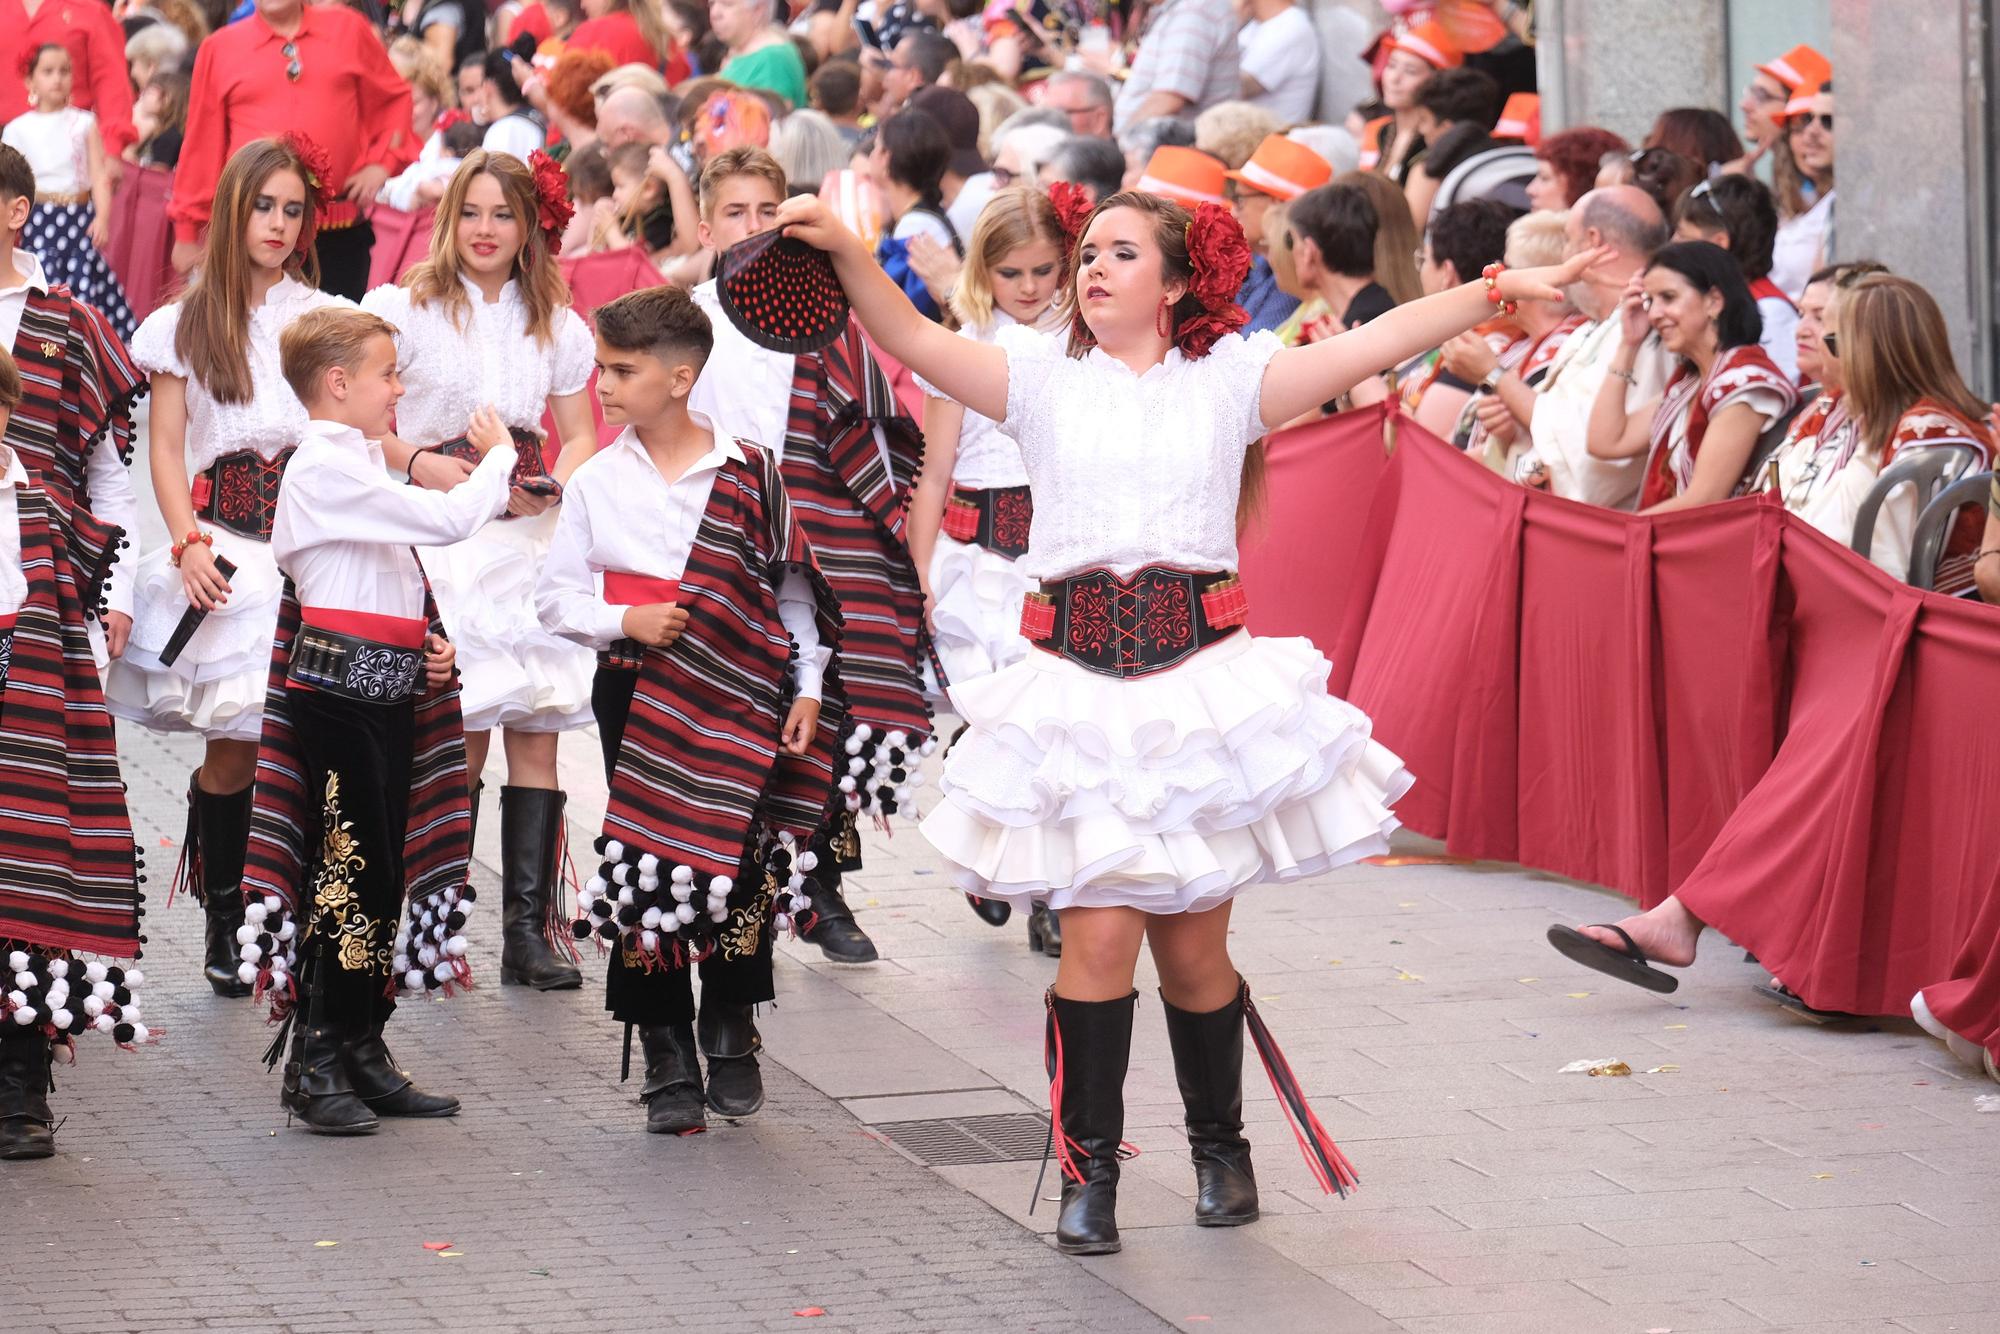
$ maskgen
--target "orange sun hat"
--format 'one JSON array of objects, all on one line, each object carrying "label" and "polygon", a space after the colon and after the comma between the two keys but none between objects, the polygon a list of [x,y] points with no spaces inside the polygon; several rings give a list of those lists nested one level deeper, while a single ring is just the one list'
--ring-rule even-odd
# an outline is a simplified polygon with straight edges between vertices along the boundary
[{"label": "orange sun hat", "polygon": [[1292,201],[1310,190],[1327,183],[1332,177],[1332,166],[1306,146],[1275,132],[1264,139],[1241,170],[1225,172],[1225,178],[1282,201]]},{"label": "orange sun hat", "polygon": [[1155,150],[1144,170],[1136,188],[1193,208],[1203,203],[1225,203],[1226,169],[1222,161],[1198,149],[1184,146],[1164,145]]}]

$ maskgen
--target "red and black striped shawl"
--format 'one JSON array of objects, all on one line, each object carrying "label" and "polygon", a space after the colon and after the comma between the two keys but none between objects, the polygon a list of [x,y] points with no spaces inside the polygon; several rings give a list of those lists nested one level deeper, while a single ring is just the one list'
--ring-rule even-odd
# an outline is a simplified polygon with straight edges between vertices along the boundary
[{"label": "red and black striped shawl", "polygon": [[903,411],[853,322],[845,334],[819,353],[796,356],[783,465],[784,481],[822,572],[839,600],[845,625],[840,666],[852,720],[882,732],[901,729],[917,742],[932,731],[919,674],[922,595],[905,537],[906,508],[924,447],[920,429]]},{"label": "red and black striped shawl", "polygon": [[7,421],[4,438],[65,511],[73,506],[92,509],[87,472],[88,454],[108,432],[122,458],[129,463],[133,442],[132,406],[150,384],[97,308],[74,298],[65,286],[29,292],[12,351],[23,381],[24,399]]},{"label": "red and black striped shawl", "polygon": [[745,461],[725,460],[718,471],[680,583],[679,603],[690,614],[685,629],[669,646],[647,649],[611,784],[604,835],[706,875],[735,875],[757,827],[792,832],[802,845],[822,823],[832,794],[834,747],[842,724],[837,674],[830,672],[816,736],[805,755],[782,753],[778,742],[794,694],[790,665],[796,650],[779,616],[777,589],[788,569],[804,573],[814,589],[821,642],[839,655],[843,619],[768,452],[739,441]]},{"label": "red and black striped shawl", "polygon": [[136,853],[111,725],[83,621],[82,602],[59,501],[32,483],[17,491],[22,566],[29,592],[17,618],[0,706],[0,939],[51,952],[67,950],[135,959],[142,943]]}]

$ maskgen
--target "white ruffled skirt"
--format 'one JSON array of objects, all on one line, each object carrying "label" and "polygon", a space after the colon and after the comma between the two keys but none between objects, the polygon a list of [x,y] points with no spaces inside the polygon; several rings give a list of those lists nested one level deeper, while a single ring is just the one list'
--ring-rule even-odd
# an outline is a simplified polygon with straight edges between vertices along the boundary
[{"label": "white ruffled skirt", "polygon": [[590,650],[548,633],[539,622],[534,603],[534,588],[548,551],[559,512],[553,508],[538,517],[492,520],[468,540],[445,547],[420,547],[419,558],[430,581],[447,633],[456,647],[465,731],[478,732],[503,727],[520,731],[566,731],[590,725],[595,656]]},{"label": "white ruffled skirt", "polygon": [[[1012,558],[939,534],[930,569],[932,640],[952,686],[985,677],[1024,658],[1031,648],[1020,632],[1023,601],[1035,585]],[[951,707],[925,662],[927,690],[935,707]]]},{"label": "white ruffled skirt", "polygon": [[1367,714],[1326,692],[1330,666],[1308,640],[1237,634],[1165,672],[1123,682],[1037,650],[1012,667],[953,688],[953,700],[970,727],[946,758],[939,801],[920,827],[945,856],[958,889],[1022,908],[1043,899],[1053,908],[1129,906],[1160,914],[1206,910],[1254,883],[1300,879],[1385,851],[1398,822],[1389,808],[1414,781],[1395,755],[1371,739]]},{"label": "white ruffled skirt", "polygon": [[162,732],[196,732],[209,739],[258,741],[273,643],[284,584],[268,544],[218,527],[213,530],[213,552],[236,565],[227,602],[209,612],[172,666],[162,665],[160,655],[190,605],[178,570],[163,547],[141,557],[135,573],[133,627],[125,654],[108,668],[105,678],[106,702],[111,714]]}]

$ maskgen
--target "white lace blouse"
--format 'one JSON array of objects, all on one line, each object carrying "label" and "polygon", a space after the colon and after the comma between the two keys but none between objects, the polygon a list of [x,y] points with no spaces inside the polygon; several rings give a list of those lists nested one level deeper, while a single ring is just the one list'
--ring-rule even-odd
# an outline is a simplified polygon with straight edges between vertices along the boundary
[{"label": "white lace blouse", "polygon": [[135,364],[150,374],[169,374],[186,380],[187,429],[186,442],[192,472],[203,472],[222,456],[250,450],[267,459],[300,442],[309,416],[282,376],[278,342],[285,327],[301,314],[327,305],[351,305],[343,298],[320,292],[287,275],[269,290],[262,305],[251,312],[246,350],[251,374],[252,397],[241,403],[219,403],[194,376],[175,350],[175,337],[182,304],[178,301],[155,310],[139,327],[130,345]]},{"label": "white lace blouse", "polygon": [[527,333],[527,312],[515,282],[507,283],[496,302],[486,303],[475,289],[461,328],[444,304],[414,305],[407,288],[386,285],[366,293],[361,306],[398,327],[399,368],[407,391],[397,410],[397,435],[414,444],[428,447],[464,434],[472,410],[491,404],[509,427],[539,431],[548,397],[575,394],[586,388],[594,365],[596,342],[581,318],[568,306],[556,312],[552,320],[553,340],[545,345]]},{"label": "white lace blouse", "polygon": [[1097,348],[1078,359],[1065,355],[1065,333],[1044,334],[1018,325],[998,331],[996,342],[1009,356],[1007,415],[1000,428],[1018,442],[1034,496],[1034,515],[1024,572],[1037,579],[1055,579],[1100,566],[1125,576],[1154,563],[1201,571],[1236,569],[1236,513],[1242,464],[1249,445],[1267,432],[1261,418],[1261,379],[1280,342],[1271,332],[1224,336],[1204,358],[1190,360],[1175,348],[1160,365],[1139,376]]}]

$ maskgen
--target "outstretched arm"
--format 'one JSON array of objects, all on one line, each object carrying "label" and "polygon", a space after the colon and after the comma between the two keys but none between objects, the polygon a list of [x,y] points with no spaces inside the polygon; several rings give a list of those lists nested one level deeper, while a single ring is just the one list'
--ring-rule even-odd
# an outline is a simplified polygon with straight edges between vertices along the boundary
[{"label": "outstretched arm", "polygon": [[[1322,342],[1278,351],[1270,360],[1263,375],[1261,416],[1271,430],[1342,394],[1361,382],[1474,327],[1494,311],[1482,279],[1399,306],[1362,326]],[[1508,300],[1561,300],[1562,290],[1603,255],[1595,249],[1575,256],[1558,266],[1503,271],[1498,279],[1501,295]]]},{"label": "outstretched arm", "polygon": [[961,404],[998,422],[1007,416],[1008,363],[1002,348],[965,339],[922,316],[854,234],[815,197],[803,196],[788,200],[777,213],[777,224],[785,233],[827,252],[858,320],[884,351]]}]

